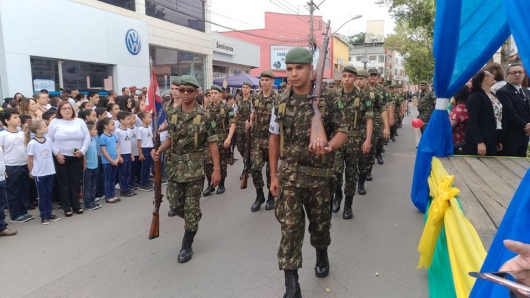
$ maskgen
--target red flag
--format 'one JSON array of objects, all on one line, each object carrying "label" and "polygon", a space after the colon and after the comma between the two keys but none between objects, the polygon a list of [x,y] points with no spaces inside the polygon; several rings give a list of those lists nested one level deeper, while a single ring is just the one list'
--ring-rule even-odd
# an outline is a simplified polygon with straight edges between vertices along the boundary
[{"label": "red flag", "polygon": [[164,122],[166,118],[162,100],[158,86],[158,83],[154,69],[155,68],[151,68],[151,78],[148,89],[147,98],[144,109],[148,112],[152,113],[154,119],[158,119],[158,125]]}]

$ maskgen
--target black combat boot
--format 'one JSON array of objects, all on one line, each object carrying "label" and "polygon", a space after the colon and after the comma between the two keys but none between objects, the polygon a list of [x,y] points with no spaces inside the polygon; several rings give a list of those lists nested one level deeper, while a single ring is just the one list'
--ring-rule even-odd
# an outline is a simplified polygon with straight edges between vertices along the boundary
[{"label": "black combat boot", "polygon": [[394,143],[396,141],[395,136],[395,134],[393,133],[391,133],[390,140],[392,140]]},{"label": "black combat boot", "polygon": [[203,196],[206,196],[204,197],[211,195],[214,191],[215,193],[215,189],[211,184],[211,178],[209,177],[207,177],[208,184],[206,188],[203,192]]},{"label": "black combat boot", "polygon": [[270,210],[274,209],[275,205],[275,198],[269,190],[268,198],[266,203],[265,210]]},{"label": "black combat boot", "polygon": [[300,285],[298,281],[299,278],[297,270],[284,270],[286,291],[283,297],[284,298],[302,298],[301,292]]},{"label": "black combat boot", "polygon": [[361,195],[366,195],[367,192],[366,191],[364,183],[365,183],[366,179],[366,174],[361,174],[360,176],[359,174],[358,189],[358,194]]},{"label": "black combat boot", "polygon": [[347,195],[346,194],[345,201],[343,215],[343,219],[352,219],[353,217],[352,205],[353,201],[353,196]]},{"label": "black combat boot", "polygon": [[177,210],[170,208],[169,212],[168,213],[168,217],[172,217],[177,216]]},{"label": "black combat boot", "polygon": [[196,231],[191,231],[185,230],[185,233],[183,238],[182,247],[178,255],[178,262],[180,263],[184,263],[190,261],[192,258],[193,253],[192,246],[193,241],[196,234]]},{"label": "black combat boot", "polygon": [[225,178],[223,177],[220,182],[216,192],[217,194],[221,194],[225,192],[225,188],[224,181],[225,183]]},{"label": "black combat boot", "polygon": [[383,165],[384,163],[384,161],[382,155],[382,149],[376,149],[376,158],[379,165]]},{"label": "black combat boot", "polygon": [[334,213],[338,213],[340,210],[340,205],[342,201],[343,197],[342,189],[335,189],[332,211]]},{"label": "black combat boot", "polygon": [[261,206],[265,201],[264,193],[262,188],[258,188],[260,189],[256,189],[256,195],[257,193],[256,199],[252,206],[251,207],[251,211],[254,212],[259,211],[261,207]]},{"label": "black combat boot", "polygon": [[316,249],[316,258],[315,273],[316,277],[322,278],[328,276],[329,272],[329,261],[328,256],[327,249]]},{"label": "black combat boot", "polygon": [[370,172],[369,171],[366,175],[365,181],[373,181],[373,177],[371,173],[371,169]]}]

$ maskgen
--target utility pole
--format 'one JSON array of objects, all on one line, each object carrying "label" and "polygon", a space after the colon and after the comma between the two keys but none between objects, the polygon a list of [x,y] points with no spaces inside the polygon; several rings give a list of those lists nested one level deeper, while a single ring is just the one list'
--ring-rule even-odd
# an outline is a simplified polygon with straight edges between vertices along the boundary
[{"label": "utility pole", "polygon": [[312,53],[314,54],[314,53],[316,49],[316,44],[314,36],[314,18],[313,18],[315,10],[318,10],[320,5],[321,5],[326,1],[324,0],[319,4],[318,5],[312,0],[311,0],[307,3],[307,7],[309,10],[309,22],[310,27],[309,42],[309,46]]}]

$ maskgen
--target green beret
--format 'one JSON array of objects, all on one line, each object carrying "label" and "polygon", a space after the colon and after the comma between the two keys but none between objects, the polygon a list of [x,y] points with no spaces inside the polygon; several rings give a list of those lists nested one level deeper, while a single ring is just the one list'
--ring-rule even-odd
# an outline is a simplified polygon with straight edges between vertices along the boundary
[{"label": "green beret", "polygon": [[172,85],[179,86],[180,84],[180,80],[178,79],[174,79],[171,83]]},{"label": "green beret", "polygon": [[358,72],[356,68],[353,66],[347,65],[349,66],[344,67],[344,70],[343,68],[342,73],[350,73],[358,75],[357,74]]},{"label": "green beret", "polygon": [[371,74],[379,74],[378,70],[374,68],[372,68],[368,70],[368,73]]},{"label": "green beret", "polygon": [[[189,75],[183,75],[182,77],[181,75],[180,82],[179,81],[177,85],[189,85],[194,86],[197,88],[199,88],[199,84],[195,78],[193,76]],[[176,80],[175,80],[171,83],[174,84]]]},{"label": "green beret", "polygon": [[269,70],[264,70],[266,71],[262,71],[260,76],[263,77],[269,77],[274,79],[275,77],[274,73],[273,72]]},{"label": "green beret", "polygon": [[210,89],[212,90],[216,90],[222,93],[223,91],[222,87],[219,86],[214,84],[215,85],[212,85]]},{"label": "green beret", "polygon": [[420,85],[426,85],[429,84],[425,81],[420,81]]},{"label": "green beret", "polygon": [[366,78],[370,76],[370,74],[367,70],[363,69],[362,69],[357,72],[357,76],[361,77],[365,77]]},{"label": "green beret", "polygon": [[312,64],[313,62],[313,56],[310,51],[306,48],[300,47],[296,47],[289,50],[290,51],[286,54],[285,63],[288,64]]},{"label": "green beret", "polygon": [[245,83],[244,81],[242,85],[244,86],[245,85],[251,88],[252,88],[252,83],[251,83],[247,81],[245,81]]}]

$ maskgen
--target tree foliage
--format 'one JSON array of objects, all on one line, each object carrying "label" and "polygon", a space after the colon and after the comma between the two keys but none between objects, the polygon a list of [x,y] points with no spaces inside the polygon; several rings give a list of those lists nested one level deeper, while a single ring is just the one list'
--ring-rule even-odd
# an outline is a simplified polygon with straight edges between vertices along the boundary
[{"label": "tree foliage", "polygon": [[391,50],[404,54],[408,53],[408,57],[405,62],[405,70],[413,82],[418,82],[421,80],[431,81],[434,73],[433,41],[434,31],[435,5],[435,0],[384,0],[389,7],[390,14],[394,17],[396,24],[395,33],[388,36],[385,42],[385,47]]},{"label": "tree foliage", "polygon": [[366,32],[361,32],[354,35],[347,37],[347,42],[352,45],[357,44],[361,44],[365,42]]}]

